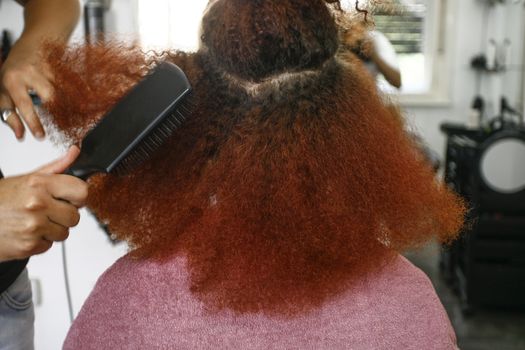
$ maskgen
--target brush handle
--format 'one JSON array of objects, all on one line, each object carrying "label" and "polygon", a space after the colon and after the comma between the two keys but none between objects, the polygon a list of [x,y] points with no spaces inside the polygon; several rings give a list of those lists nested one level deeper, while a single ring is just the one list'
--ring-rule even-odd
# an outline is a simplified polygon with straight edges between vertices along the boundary
[{"label": "brush handle", "polygon": [[96,166],[91,163],[91,158],[81,151],[79,156],[73,163],[63,174],[74,176],[85,181],[92,175],[96,173],[105,172]]},{"label": "brush handle", "polygon": [[96,171],[79,168],[76,169],[72,167],[67,169],[64,173],[65,175],[69,175],[74,176],[80,179],[85,181],[92,175],[98,171]]}]

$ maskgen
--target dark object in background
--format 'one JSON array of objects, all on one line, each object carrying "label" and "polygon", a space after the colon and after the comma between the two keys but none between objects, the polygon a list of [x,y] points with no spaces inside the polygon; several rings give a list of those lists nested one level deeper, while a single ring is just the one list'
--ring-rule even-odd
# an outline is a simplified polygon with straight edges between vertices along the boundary
[{"label": "dark object in background", "polygon": [[525,128],[515,123],[505,123],[494,129],[487,131],[480,129],[470,129],[460,125],[445,123],[440,128],[447,136],[447,143],[445,169],[445,180],[449,186],[466,199],[472,208],[468,215],[469,225],[463,235],[449,247],[444,247],[441,254],[440,268],[449,285],[459,293],[462,309],[467,314],[473,312],[477,307],[484,306],[525,309],[525,189],[521,188],[513,192],[501,192],[488,183],[483,173],[482,164],[485,154],[495,143],[508,140],[525,142]]},{"label": "dark object in background", "polygon": [[506,97],[502,96],[500,100],[500,110],[499,115],[492,119],[489,124],[490,130],[494,130],[506,128],[513,128],[518,125],[522,127],[524,126],[523,119],[523,115],[510,105]]},{"label": "dark object in background", "polygon": [[2,33],[1,53],[1,57],[0,64],[6,60],[12,46],[12,38],[10,32],[7,30],[3,30]]},{"label": "dark object in background", "polygon": [[500,114],[504,119],[507,117],[513,118],[516,120],[523,126],[523,115],[516,109],[511,106],[508,101],[506,97],[502,96],[500,102]]},{"label": "dark object in background", "polygon": [[483,98],[479,95],[474,97],[472,102],[467,123],[467,126],[471,128],[479,128],[483,123],[483,118],[485,107],[485,103]]},{"label": "dark object in background", "polygon": [[472,104],[472,109],[474,109],[476,110],[482,115],[484,111],[484,107],[485,103],[483,98],[479,95],[475,97]]},{"label": "dark object in background", "polygon": [[104,40],[105,26],[105,11],[109,8],[105,1],[101,0],[88,0],[84,6],[84,18],[85,34],[86,42],[93,44]]},{"label": "dark object in background", "polygon": [[486,71],[488,70],[487,59],[485,55],[483,53],[472,58],[471,63],[471,67],[476,70]]},{"label": "dark object in background", "polygon": [[121,241],[116,238],[115,239],[115,235],[113,235],[109,229],[109,228],[108,224],[102,221],[97,217],[95,213],[88,209],[89,214],[95,219],[99,227],[104,233],[107,237],[111,244],[115,245],[121,242]]}]

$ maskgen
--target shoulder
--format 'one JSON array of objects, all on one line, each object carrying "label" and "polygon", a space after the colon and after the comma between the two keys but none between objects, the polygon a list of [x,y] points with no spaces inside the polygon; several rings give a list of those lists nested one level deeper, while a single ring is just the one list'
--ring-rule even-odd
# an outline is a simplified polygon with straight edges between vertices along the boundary
[{"label": "shoulder", "polygon": [[430,280],[426,274],[420,269],[410,262],[408,259],[401,255],[397,255],[387,264],[386,264],[381,272],[383,274],[388,274],[394,278],[412,282],[424,285],[433,289],[432,284]]},{"label": "shoulder", "polygon": [[370,292],[382,296],[384,300],[395,300],[398,305],[403,305],[405,309],[409,309],[413,306],[416,309],[431,313],[438,311],[441,313],[444,309],[436,293],[432,283],[425,273],[401,255],[397,255],[376,271],[369,274],[366,279],[367,289]]},{"label": "shoulder", "polygon": [[402,256],[398,255],[390,261],[383,267],[369,276],[366,281],[366,290],[369,296],[374,300],[372,312],[381,313],[371,318],[379,318],[382,331],[391,335],[390,339],[396,339],[400,342],[398,345],[406,349],[424,348],[429,349],[456,349],[456,339],[455,334],[447,314],[430,280],[426,274]]},{"label": "shoulder", "polygon": [[144,259],[136,259],[128,254],[117,261],[100,277],[78,315],[69,331],[63,349],[95,349],[105,348],[109,343],[117,345],[125,341],[122,337],[131,332],[147,327],[152,318],[150,314],[160,313],[165,306],[163,302],[181,303],[179,299],[186,295],[185,290],[186,275],[184,262],[182,258],[176,257],[167,262],[162,262]]},{"label": "shoulder", "polygon": [[139,286],[133,289],[128,288],[130,284],[135,283],[143,284],[152,283],[160,285],[165,281],[169,281],[171,285],[184,284],[187,280],[187,274],[183,257],[174,257],[165,261],[160,261],[152,259],[143,259],[134,257],[133,255],[127,254],[118,260],[100,276],[92,293],[92,296],[96,296],[99,292],[104,294],[109,291],[123,289],[128,294],[142,293],[142,288]]}]

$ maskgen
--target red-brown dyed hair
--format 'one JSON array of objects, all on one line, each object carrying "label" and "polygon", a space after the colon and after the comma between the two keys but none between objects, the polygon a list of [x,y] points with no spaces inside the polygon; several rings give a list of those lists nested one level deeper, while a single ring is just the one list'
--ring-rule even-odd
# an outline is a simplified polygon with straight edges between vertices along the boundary
[{"label": "red-brown dyed hair", "polygon": [[[336,53],[339,46],[337,25],[323,0],[219,0],[207,12],[203,22],[203,47],[196,54],[166,53],[163,58],[177,63],[187,74],[194,88],[193,103],[195,107],[187,121],[152,158],[127,176],[99,176],[92,179],[89,205],[117,237],[130,243],[135,258],[165,260],[175,255],[185,254],[191,276],[191,290],[211,308],[226,308],[241,312],[293,313],[308,310],[351,286],[354,279],[385,263],[398,252],[420,245],[436,236],[441,242],[453,239],[462,225],[464,210],[461,200],[436,180],[433,172],[404,131],[399,112],[383,103],[372,80],[356,57],[340,58]],[[54,124],[75,143],[146,71],[151,62],[137,49],[114,44],[54,49],[48,59],[54,71],[56,96],[47,106]]]}]

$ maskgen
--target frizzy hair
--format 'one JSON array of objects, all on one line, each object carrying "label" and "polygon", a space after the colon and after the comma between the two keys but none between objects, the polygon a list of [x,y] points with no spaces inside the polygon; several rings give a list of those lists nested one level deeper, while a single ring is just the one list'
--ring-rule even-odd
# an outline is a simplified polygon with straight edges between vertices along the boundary
[{"label": "frizzy hair", "polygon": [[[247,38],[245,42],[205,45],[196,53],[166,52],[162,58],[174,62],[185,71],[194,88],[192,103],[195,107],[184,125],[146,162],[126,176],[98,176],[90,180],[89,206],[117,237],[128,242],[136,259],[156,259],[162,263],[179,254],[186,257],[192,292],[212,310],[230,309],[240,313],[257,312],[291,315],[311,309],[351,287],[355,280],[387,263],[399,252],[422,244],[435,237],[444,242],[454,239],[462,225],[464,212],[463,201],[436,180],[432,170],[405,132],[398,111],[383,104],[374,83],[356,57],[337,57],[337,31],[332,31],[335,22],[330,14],[291,27],[309,32],[309,26],[322,26],[315,35],[302,34],[281,39],[296,48],[289,52],[286,44],[275,68],[266,63],[267,58],[245,50],[258,40],[250,37],[282,32],[281,25],[289,29],[288,10],[294,13],[298,5],[326,6],[322,0],[286,0],[272,1],[220,0],[213,7],[215,11],[227,9],[224,22],[240,31],[239,38]],[[116,42],[112,44],[53,49],[47,59],[53,69],[56,96],[47,106],[53,123],[73,142],[78,142],[90,126],[147,71],[147,67],[158,58],[148,58],[136,48],[124,48]],[[274,14],[270,23],[259,22],[260,32],[252,32],[249,19],[255,13]],[[230,3],[248,6],[237,20],[229,7]],[[326,47],[318,47],[322,35],[327,35]],[[264,3],[267,7],[260,13],[257,6]],[[214,19],[221,13],[208,12]],[[261,69],[254,63],[261,58]]]}]

